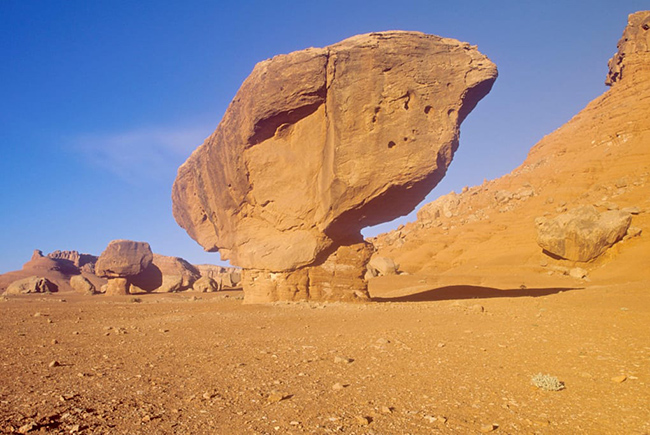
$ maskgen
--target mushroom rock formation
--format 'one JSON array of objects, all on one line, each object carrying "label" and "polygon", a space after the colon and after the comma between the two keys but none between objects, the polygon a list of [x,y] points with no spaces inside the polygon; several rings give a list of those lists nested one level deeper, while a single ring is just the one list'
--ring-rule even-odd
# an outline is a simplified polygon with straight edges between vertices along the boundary
[{"label": "mushroom rock formation", "polygon": [[389,31],[356,36],[325,48],[313,48],[275,57],[257,64],[234,98],[216,130],[179,169],[172,193],[174,218],[206,251],[220,251],[221,257],[244,269],[243,284],[246,302],[307,299],[336,300],[366,299],[368,294],[363,276],[372,250],[359,233],[362,228],[390,220],[410,212],[443,177],[458,145],[460,123],[490,89],[497,76],[496,66],[473,46],[459,41],[416,32]]},{"label": "mushroom rock formation", "polygon": [[150,266],[153,259],[153,255],[149,244],[145,242],[138,242],[127,240],[115,240],[110,242],[95,264],[95,274],[100,277],[108,278],[108,287],[107,294],[115,294],[124,295],[128,294],[130,284],[129,279],[139,274]]}]

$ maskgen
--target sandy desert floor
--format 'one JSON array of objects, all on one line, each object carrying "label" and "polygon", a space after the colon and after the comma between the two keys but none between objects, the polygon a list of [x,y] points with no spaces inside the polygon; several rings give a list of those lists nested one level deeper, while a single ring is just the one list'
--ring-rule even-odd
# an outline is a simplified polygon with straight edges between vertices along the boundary
[{"label": "sandy desert floor", "polygon": [[[69,294],[4,298],[1,304],[0,430],[4,433],[219,434],[429,434],[433,433],[558,434],[650,434],[650,295],[647,284],[579,288],[502,290],[473,287],[433,289],[409,297],[386,299],[391,290],[378,279],[371,288],[379,301],[365,304],[292,303],[261,306],[243,305],[240,293],[146,295],[122,297],[88,296]],[[562,391],[546,391],[533,387],[530,378],[539,373],[555,376],[566,385]]]}]

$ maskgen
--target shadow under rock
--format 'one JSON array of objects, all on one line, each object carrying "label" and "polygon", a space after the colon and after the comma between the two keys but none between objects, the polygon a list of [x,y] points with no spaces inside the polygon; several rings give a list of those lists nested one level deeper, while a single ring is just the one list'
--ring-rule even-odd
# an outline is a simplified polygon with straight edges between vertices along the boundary
[{"label": "shadow under rock", "polygon": [[372,297],[373,302],[417,302],[465,299],[500,298],[523,297],[537,297],[560,293],[566,291],[579,290],[583,288],[529,288],[507,289],[466,285],[457,285],[453,286],[446,286],[408,295],[396,297]]}]

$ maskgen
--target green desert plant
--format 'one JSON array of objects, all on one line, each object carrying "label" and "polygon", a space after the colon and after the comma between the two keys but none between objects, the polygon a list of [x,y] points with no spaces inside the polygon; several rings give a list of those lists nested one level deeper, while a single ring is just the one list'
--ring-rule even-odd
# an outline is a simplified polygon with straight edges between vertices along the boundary
[{"label": "green desert plant", "polygon": [[565,388],[564,383],[558,380],[558,378],[547,374],[538,373],[532,377],[531,382],[535,387],[548,391],[559,391]]}]

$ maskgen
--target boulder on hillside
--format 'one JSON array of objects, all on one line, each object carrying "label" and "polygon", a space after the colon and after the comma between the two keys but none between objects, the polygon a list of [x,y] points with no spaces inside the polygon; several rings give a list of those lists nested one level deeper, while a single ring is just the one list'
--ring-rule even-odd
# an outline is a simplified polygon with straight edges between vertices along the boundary
[{"label": "boulder on hillside", "polygon": [[[247,301],[269,302],[277,298],[296,298],[342,300],[368,299],[367,285],[362,276],[373,249],[364,242],[359,230],[406,214],[415,208],[444,175],[458,146],[460,123],[491,88],[497,76],[496,65],[468,43],[417,32],[390,31],[356,36],[325,48],[310,48],[260,62],[241,86],[214,133],[180,166],[172,193],[174,218],[207,251],[219,251],[222,257],[245,269],[243,285]],[[332,287],[332,280],[341,280],[344,274],[347,278]],[[347,273],[335,275],[344,268]]]},{"label": "boulder on hillside", "polygon": [[631,214],[615,210],[599,213],[594,206],[584,206],[569,211],[551,219],[541,217],[536,219],[537,230],[538,234],[537,243],[545,251],[555,256],[574,261],[587,262],[599,256],[625,235],[631,222]]},{"label": "boulder on hillside", "polygon": [[[104,277],[109,279],[107,290],[106,294],[128,294],[130,283],[127,278],[131,278],[141,273],[151,265],[153,258],[153,254],[148,243],[125,240],[115,240],[110,242],[95,264],[95,272],[97,276]],[[117,279],[118,281],[112,283],[110,282]]]},{"label": "boulder on hillside", "polygon": [[32,276],[27,278],[22,279],[12,282],[7,288],[5,292],[6,295],[17,294],[42,293],[58,292],[58,286],[46,278],[36,276]]}]

